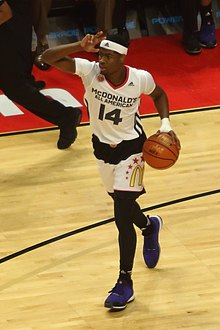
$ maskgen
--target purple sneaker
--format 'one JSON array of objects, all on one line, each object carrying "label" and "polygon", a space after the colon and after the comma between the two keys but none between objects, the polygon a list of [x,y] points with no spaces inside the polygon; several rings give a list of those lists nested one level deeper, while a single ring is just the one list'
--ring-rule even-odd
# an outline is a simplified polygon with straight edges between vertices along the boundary
[{"label": "purple sneaker", "polygon": [[128,303],[134,300],[134,296],[133,285],[129,285],[126,281],[122,280],[119,278],[115,286],[110,292],[110,294],[105,301],[104,306],[104,307],[109,308],[113,311],[117,311],[122,310],[126,308]]},{"label": "purple sneaker", "polygon": [[199,34],[199,39],[200,45],[204,48],[213,48],[217,46],[216,37],[216,33],[215,24],[214,24],[210,22],[203,22],[200,29]]},{"label": "purple sneaker", "polygon": [[144,236],[143,254],[144,260],[148,268],[154,268],[157,264],[159,259],[160,253],[159,236],[159,232],[161,228],[163,223],[161,218],[160,217],[155,215],[156,216],[151,216],[149,217],[151,224],[152,228],[152,232]]}]

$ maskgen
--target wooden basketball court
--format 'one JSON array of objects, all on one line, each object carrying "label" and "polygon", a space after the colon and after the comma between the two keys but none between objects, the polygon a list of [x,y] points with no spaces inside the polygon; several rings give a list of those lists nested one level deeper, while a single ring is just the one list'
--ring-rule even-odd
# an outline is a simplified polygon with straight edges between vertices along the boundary
[{"label": "wooden basketball court", "polygon": [[[179,160],[174,167],[163,171],[155,170],[146,166],[144,179],[148,193],[138,199],[142,208],[146,209],[146,214],[160,214],[164,221],[164,225],[160,238],[162,253],[157,268],[149,270],[144,264],[142,256],[142,236],[138,230],[138,243],[133,276],[136,299],[123,312],[111,313],[102,306],[109,291],[114,285],[118,275],[118,256],[117,233],[113,220],[113,206],[100,181],[92,151],[90,130],[89,126],[79,126],[77,142],[68,150],[62,151],[56,149],[58,130],[1,137],[1,154],[0,171],[1,175],[0,210],[0,255],[1,261],[0,284],[0,329],[5,330],[48,330],[52,329],[69,330],[111,330],[117,329],[142,330],[151,329],[156,330],[189,329],[220,330],[220,223],[219,219],[220,209],[219,195],[220,189],[220,152],[219,109],[204,111],[195,111],[171,115],[172,125],[181,140],[182,148]],[[159,127],[158,117],[143,118],[143,124],[148,135],[153,134]]]}]

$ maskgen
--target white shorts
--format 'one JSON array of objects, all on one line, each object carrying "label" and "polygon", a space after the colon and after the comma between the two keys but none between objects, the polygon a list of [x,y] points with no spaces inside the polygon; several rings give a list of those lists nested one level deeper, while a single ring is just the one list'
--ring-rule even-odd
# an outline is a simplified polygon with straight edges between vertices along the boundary
[{"label": "white shorts", "polygon": [[97,160],[97,164],[100,175],[104,185],[108,193],[113,193],[116,189],[117,191],[140,192],[144,189],[143,183],[143,179],[145,162],[144,163],[142,153],[138,153],[131,156],[125,160],[120,161],[117,165],[106,163],[102,160]]}]

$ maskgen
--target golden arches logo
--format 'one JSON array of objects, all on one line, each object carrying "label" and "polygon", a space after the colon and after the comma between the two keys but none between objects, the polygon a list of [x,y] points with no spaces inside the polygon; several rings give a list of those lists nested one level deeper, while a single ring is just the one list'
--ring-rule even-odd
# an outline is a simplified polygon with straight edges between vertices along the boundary
[{"label": "golden arches logo", "polygon": [[137,165],[134,169],[131,176],[130,183],[130,187],[134,187],[136,179],[137,174],[138,172],[138,185],[141,186],[143,181],[144,167],[142,167],[139,165]]}]

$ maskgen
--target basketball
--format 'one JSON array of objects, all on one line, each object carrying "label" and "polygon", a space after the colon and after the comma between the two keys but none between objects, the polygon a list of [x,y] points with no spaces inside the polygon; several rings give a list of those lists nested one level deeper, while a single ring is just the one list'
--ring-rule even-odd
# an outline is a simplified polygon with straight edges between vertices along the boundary
[{"label": "basketball", "polygon": [[169,168],[175,164],[179,156],[179,150],[176,145],[172,142],[172,137],[167,133],[160,133],[159,135],[155,134],[149,137],[145,142],[143,146],[143,157],[145,162],[150,166],[155,169],[160,169],[160,170]]}]

